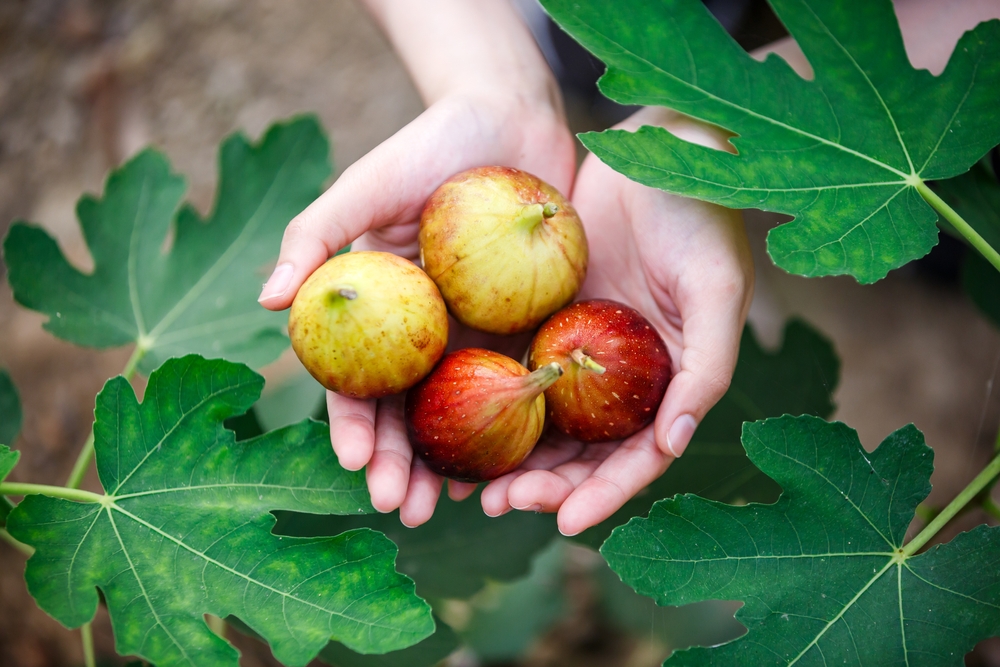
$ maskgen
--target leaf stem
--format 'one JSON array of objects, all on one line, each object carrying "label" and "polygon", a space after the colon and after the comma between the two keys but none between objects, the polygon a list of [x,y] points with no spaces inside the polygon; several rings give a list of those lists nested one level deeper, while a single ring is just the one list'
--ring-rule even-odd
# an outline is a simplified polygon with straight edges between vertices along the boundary
[{"label": "leaf stem", "polygon": [[102,503],[106,496],[87,491],[74,488],[26,483],[6,482],[0,484],[0,495],[44,495],[74,501],[88,503]]},{"label": "leaf stem", "polygon": [[919,180],[915,185],[916,189],[927,202],[940,214],[986,259],[1000,272],[1000,253],[995,249],[970,225],[923,181]]},{"label": "leaf stem", "polygon": [[87,622],[81,626],[80,630],[84,657],[85,667],[96,667],[96,663],[94,651],[92,629],[91,622]]},{"label": "leaf stem", "polygon": [[66,482],[67,487],[75,489],[79,488],[88,469],[94,452],[95,440],[95,435],[92,429],[82,449]]},{"label": "leaf stem", "polygon": [[964,489],[914,538],[901,549],[904,556],[910,556],[914,554],[935,536],[945,525],[989,484],[1000,472],[1000,454],[997,454],[990,462],[972,481],[968,486]]},{"label": "leaf stem", "polygon": [[[75,489],[80,487],[93,457],[95,444],[95,436],[92,429],[82,449],[66,482],[67,487]],[[140,341],[136,346],[122,373],[126,380],[131,381],[139,363],[149,349]]]},{"label": "leaf stem", "polygon": [[0,539],[6,542],[25,555],[29,557],[34,554],[34,549],[30,546],[21,542],[15,538],[4,528],[0,528]]}]

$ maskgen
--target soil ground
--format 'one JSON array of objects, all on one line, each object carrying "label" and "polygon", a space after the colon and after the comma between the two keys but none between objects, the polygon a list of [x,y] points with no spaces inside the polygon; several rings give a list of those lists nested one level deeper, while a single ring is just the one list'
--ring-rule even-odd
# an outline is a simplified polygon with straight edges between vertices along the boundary
[{"label": "soil ground", "polygon": [[[383,38],[354,2],[346,0],[180,0],[170,3],[116,0],[7,0],[0,5],[0,236],[14,218],[43,223],[79,267],[92,266],[75,220],[74,205],[81,192],[100,192],[106,171],[148,143],[160,147],[190,183],[189,198],[204,212],[210,205],[215,182],[215,148],[224,136],[237,129],[256,137],[272,120],[303,112],[316,112],[331,135],[338,172],[418,115],[422,107],[407,75]],[[1000,332],[985,322],[952,282],[933,281],[911,266],[872,286],[860,286],[850,279],[801,280],[775,269],[764,253],[764,235],[776,220],[764,214],[747,213],[748,226],[757,256],[758,285],[751,319],[766,342],[775,345],[786,317],[801,316],[832,339],[843,362],[836,417],[855,427],[870,449],[899,426],[914,421],[937,452],[932,502],[945,502],[973,476],[989,456],[1000,415],[1000,401],[993,390],[1000,363]],[[0,288],[0,365],[9,369],[21,393],[26,421],[16,446],[24,455],[12,479],[48,483],[64,480],[91,426],[94,394],[125,365],[129,350],[93,351],[65,343],[41,331],[42,316],[15,305],[6,282]],[[23,555],[0,542],[0,665],[48,667],[83,664],[78,638],[36,608],[23,586]],[[595,621],[584,590],[574,592],[574,613],[538,643],[521,665],[617,665],[635,667],[657,664],[663,658],[646,644],[617,633]],[[101,610],[95,623],[96,652],[108,664],[117,664],[107,614]],[[251,640],[239,639],[246,665],[274,664],[267,650]],[[1000,665],[995,652],[983,647],[969,663]],[[571,107],[571,117],[582,126],[594,124],[586,108]],[[974,511],[956,523],[956,531],[986,520]],[[93,473],[86,485],[97,488]]]}]

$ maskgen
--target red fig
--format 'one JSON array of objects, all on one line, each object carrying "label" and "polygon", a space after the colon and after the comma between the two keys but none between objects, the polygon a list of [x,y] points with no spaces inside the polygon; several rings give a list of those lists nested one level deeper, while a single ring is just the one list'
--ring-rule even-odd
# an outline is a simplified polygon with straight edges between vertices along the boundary
[{"label": "red fig", "polygon": [[566,373],[545,391],[549,417],[559,430],[584,442],[593,442],[623,439],[641,429],[654,418],[672,375],[671,358],[663,340],[653,325],[639,312],[623,304],[608,300],[590,300],[573,304],[559,311],[543,324],[533,339],[529,353],[528,368],[538,368],[557,361]]},{"label": "red fig", "polygon": [[411,262],[390,253],[364,251],[342,254],[330,259],[310,276],[298,291],[289,314],[289,334],[293,348],[305,368],[327,389],[354,398],[375,398],[404,391],[427,375],[446,350],[448,327],[446,307],[435,285],[422,270]]},{"label": "red fig", "polygon": [[415,451],[434,472],[459,481],[476,482],[493,479],[513,470],[528,456],[542,433],[545,410],[544,390],[559,378],[563,371],[556,362],[543,366],[531,373],[514,359],[486,349],[466,348],[447,355],[430,375],[408,392],[405,403],[405,417],[409,438]]},{"label": "red fig", "polygon": [[531,330],[558,309],[571,302],[583,282],[588,262],[588,249],[584,229],[574,209],[556,189],[530,174],[508,167],[481,167],[460,173],[442,184],[430,197],[421,216],[419,238],[423,267],[439,287],[452,315],[467,326],[490,333],[507,334]]}]

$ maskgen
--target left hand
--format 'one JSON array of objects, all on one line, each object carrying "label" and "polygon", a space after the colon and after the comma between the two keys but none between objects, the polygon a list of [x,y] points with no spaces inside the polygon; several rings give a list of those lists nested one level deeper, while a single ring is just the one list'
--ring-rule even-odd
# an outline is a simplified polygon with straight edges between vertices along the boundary
[{"label": "left hand", "polygon": [[[480,497],[485,512],[492,517],[516,509],[557,513],[560,532],[572,536],[608,518],[634,495],[664,473],[673,460],[682,454],[702,418],[727,390],[737,361],[740,338],[751,300],[754,280],[752,259],[740,212],[636,184],[589,154],[579,170],[571,199],[585,226],[591,253],[587,278],[578,298],[611,298],[636,308],[658,329],[672,355],[674,375],[653,423],[623,441],[586,445],[557,434],[542,440],[521,468],[490,483]],[[686,140],[723,150],[729,145],[717,130],[661,109],[646,109],[618,126],[631,130],[655,120]]]}]

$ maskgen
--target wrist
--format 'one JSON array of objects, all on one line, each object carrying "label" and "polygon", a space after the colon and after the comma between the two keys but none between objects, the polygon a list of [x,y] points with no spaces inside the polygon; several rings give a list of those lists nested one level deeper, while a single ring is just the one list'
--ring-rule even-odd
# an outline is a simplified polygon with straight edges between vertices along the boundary
[{"label": "wrist", "polygon": [[540,108],[549,107],[562,114],[562,104],[557,84],[529,30],[508,0],[422,0],[418,3],[398,0],[365,0],[366,7],[393,45],[410,74],[424,101],[428,106],[449,96],[516,96],[518,105]]}]

